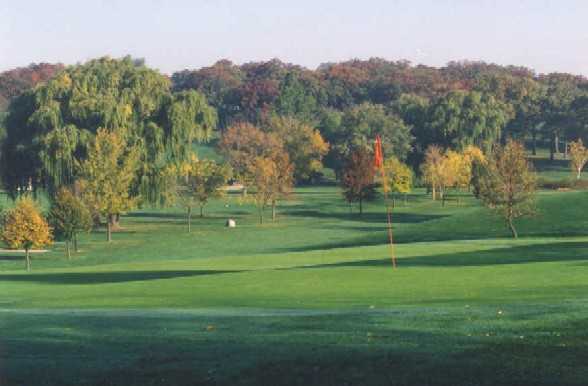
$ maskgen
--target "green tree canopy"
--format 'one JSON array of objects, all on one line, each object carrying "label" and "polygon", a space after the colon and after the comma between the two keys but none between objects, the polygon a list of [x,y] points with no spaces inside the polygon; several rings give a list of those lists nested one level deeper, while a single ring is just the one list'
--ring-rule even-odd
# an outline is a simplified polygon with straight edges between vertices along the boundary
[{"label": "green tree canopy", "polygon": [[137,172],[138,189],[142,191],[144,198],[152,202],[157,200],[160,180],[158,176],[168,163],[181,161],[187,158],[191,150],[192,142],[207,140],[216,126],[216,111],[208,105],[205,97],[196,91],[188,91],[172,94],[168,78],[130,58],[119,59],[101,58],[67,68],[47,82],[25,93],[14,100],[10,107],[7,123],[7,139],[4,145],[3,162],[6,166],[4,176],[5,185],[12,191],[31,182],[35,188],[42,186],[53,189],[64,184],[71,184],[76,177],[75,163],[85,159],[88,146],[99,127],[117,133],[123,137],[127,146],[139,147],[142,166]]},{"label": "green tree canopy", "polygon": [[501,139],[502,130],[508,122],[512,113],[511,107],[491,94],[475,92],[454,91],[439,99],[431,106],[430,119],[431,136],[435,143],[448,147],[463,149],[469,145],[477,146],[487,151]]},{"label": "green tree canopy", "polygon": [[404,160],[411,149],[412,137],[410,129],[398,115],[387,112],[383,105],[364,103],[348,110],[343,114],[340,125],[332,131],[327,139],[331,146],[331,154],[329,159],[333,162],[332,166],[339,170],[344,167],[346,161],[355,151],[371,152],[374,140],[377,134],[381,137],[385,156],[393,156]]},{"label": "green tree canopy", "polygon": [[54,231],[56,236],[64,240],[65,244],[65,249],[68,260],[71,256],[71,250],[70,245],[73,241],[75,250],[77,253],[77,234],[84,231],[90,231],[92,227],[92,217],[90,211],[83,202],[80,197],[76,196],[72,190],[63,187],[59,189],[53,201],[49,215],[49,221]]}]

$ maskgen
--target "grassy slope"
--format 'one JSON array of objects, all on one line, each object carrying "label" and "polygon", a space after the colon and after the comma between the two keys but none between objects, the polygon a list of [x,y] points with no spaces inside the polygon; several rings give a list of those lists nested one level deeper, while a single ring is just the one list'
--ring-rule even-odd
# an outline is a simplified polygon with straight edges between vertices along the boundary
[{"label": "grassy slope", "polygon": [[[139,211],[123,219],[126,231],[115,235],[115,243],[106,247],[101,233],[82,238],[83,252],[71,262],[64,259],[60,249],[35,259],[33,274],[22,273],[22,262],[7,255],[0,258],[0,384],[269,384],[330,384],[511,385],[585,385],[588,374],[587,292],[588,254],[587,192],[541,193],[538,217],[518,222],[523,239],[511,241],[501,222],[469,198],[450,202],[445,209],[417,194],[395,212],[397,248],[401,267],[395,273],[390,266],[381,204],[371,204],[362,218],[350,214],[334,188],[299,189],[295,200],[282,209],[280,223],[256,226],[252,208],[234,199],[216,203],[209,209],[214,216],[197,221],[196,232],[186,234],[181,211]],[[227,216],[237,217],[238,228],[230,231],[222,227]]]}]

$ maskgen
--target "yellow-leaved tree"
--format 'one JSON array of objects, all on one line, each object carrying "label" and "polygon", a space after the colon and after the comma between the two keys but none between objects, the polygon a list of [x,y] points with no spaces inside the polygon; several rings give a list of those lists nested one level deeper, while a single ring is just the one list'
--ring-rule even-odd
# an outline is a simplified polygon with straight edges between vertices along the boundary
[{"label": "yellow-leaved tree", "polygon": [[16,203],[14,208],[7,211],[4,215],[3,221],[2,238],[9,248],[17,249],[21,248],[25,250],[26,268],[29,272],[31,268],[30,250],[34,248],[39,248],[51,244],[52,240],[51,228],[41,214],[34,201],[29,197],[21,197]]},{"label": "yellow-leaved tree", "polygon": [[479,148],[475,146],[471,145],[469,145],[462,152],[464,157],[468,161],[470,165],[476,162],[482,163],[482,164],[486,162],[486,158],[482,150]]},{"label": "yellow-leaved tree", "polygon": [[126,142],[119,134],[103,129],[99,129],[94,140],[89,146],[87,159],[80,164],[81,175],[80,186],[84,199],[92,210],[106,219],[107,225],[107,240],[112,241],[112,226],[119,215],[133,208],[139,198],[131,193],[131,187],[136,175],[139,159],[139,152],[137,147],[127,146]]},{"label": "yellow-leaved tree", "polygon": [[433,199],[441,198],[444,206],[446,195],[446,190],[452,188],[458,190],[464,190],[469,189],[472,184],[473,172],[475,164],[485,165],[486,160],[482,151],[478,148],[474,146],[468,146],[461,152],[450,150],[443,152],[437,145],[432,145],[426,150],[424,162],[421,167],[424,179],[432,189]]},{"label": "yellow-leaved tree", "polygon": [[[469,187],[471,179],[471,164],[464,154],[449,150],[445,154],[443,159],[444,167],[442,168],[443,172],[442,179],[444,188],[452,188],[458,190],[464,190]],[[445,196],[443,196],[443,205],[445,202]],[[459,195],[457,195],[458,199],[459,204]]]},{"label": "yellow-leaved tree", "polygon": [[312,180],[311,179],[322,170],[322,159],[327,153],[329,149],[329,144],[324,140],[319,131],[312,126],[295,118],[286,116],[274,116],[269,119],[268,131],[276,135],[281,140],[293,166],[294,179],[299,182]]},{"label": "yellow-leaved tree", "polygon": [[437,200],[438,191],[442,199],[443,195],[443,184],[444,182],[443,177],[445,173],[443,169],[445,166],[443,161],[444,157],[442,149],[436,145],[430,145],[425,152],[425,158],[423,164],[420,166],[424,181],[428,184],[432,192],[432,199]]},{"label": "yellow-leaved tree", "polygon": [[386,191],[391,193],[393,208],[395,205],[395,194],[404,194],[406,196],[412,189],[413,177],[413,173],[409,166],[394,157],[389,157],[384,163],[384,169],[386,176],[385,180],[382,182]]},{"label": "yellow-leaved tree", "polygon": [[277,153],[272,157],[258,157],[254,165],[253,171],[253,185],[255,189],[254,196],[254,200],[258,210],[260,224],[263,223],[263,216],[265,208],[271,204],[272,216],[272,221],[276,220],[276,211],[278,200],[287,197],[290,193],[292,189],[294,181],[293,172],[294,168],[289,159],[287,153]]},{"label": "yellow-leaved tree", "polygon": [[575,174],[577,180],[581,179],[581,173],[585,165],[588,161],[588,150],[584,145],[582,139],[577,139],[579,140],[570,142],[569,147],[570,160],[571,160],[570,166]]},{"label": "yellow-leaved tree", "polygon": [[191,232],[191,220],[193,208],[197,206],[200,208],[200,217],[204,216],[203,210],[211,198],[218,198],[223,196],[224,192],[221,188],[226,184],[231,175],[230,166],[217,163],[211,160],[199,160],[195,154],[192,154],[189,160],[179,165],[178,170],[177,195],[182,205],[186,208],[187,212],[188,232]]}]

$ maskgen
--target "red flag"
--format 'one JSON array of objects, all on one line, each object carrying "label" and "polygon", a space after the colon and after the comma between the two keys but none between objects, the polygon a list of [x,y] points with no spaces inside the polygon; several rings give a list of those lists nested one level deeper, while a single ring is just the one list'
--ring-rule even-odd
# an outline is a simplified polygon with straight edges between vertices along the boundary
[{"label": "red flag", "polygon": [[383,167],[383,156],[381,139],[379,135],[377,135],[376,138],[374,146],[374,164],[375,168],[380,169]]}]

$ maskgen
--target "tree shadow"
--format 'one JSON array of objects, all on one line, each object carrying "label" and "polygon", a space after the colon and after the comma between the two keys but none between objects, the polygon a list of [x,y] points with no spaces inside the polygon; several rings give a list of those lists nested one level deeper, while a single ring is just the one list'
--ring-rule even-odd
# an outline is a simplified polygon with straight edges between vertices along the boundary
[{"label": "tree shadow", "polygon": [[0,255],[0,261],[20,261],[20,260],[24,261],[25,257],[24,254],[20,254],[22,255]]},{"label": "tree shadow", "polygon": [[174,271],[126,271],[104,272],[86,272],[27,274],[0,274],[0,281],[27,282],[31,282],[45,284],[66,284],[73,285],[96,284],[121,283],[129,282],[168,279],[188,277],[214,275],[243,272],[236,270],[178,270]]},{"label": "tree shadow", "polygon": [[[187,214],[183,212],[133,212],[125,215],[123,218],[141,219],[161,219],[165,220],[167,219],[172,220],[187,221]],[[205,209],[204,217],[200,217],[197,208],[196,208],[192,216],[193,221],[210,219],[215,220],[225,219],[229,217],[238,217],[251,214],[247,211],[243,210],[227,211],[220,214],[217,212],[208,214]]]},{"label": "tree shadow", "polygon": [[535,168],[538,172],[548,172],[552,171],[559,172],[563,171],[564,172],[569,172],[569,160],[555,159],[553,161],[547,158],[538,158],[532,160]]},{"label": "tree shadow", "polygon": [[[385,212],[378,213],[370,212],[361,214],[357,213],[331,212],[324,212],[319,210],[305,209],[294,209],[288,208],[283,211],[285,215],[296,217],[307,217],[319,219],[330,219],[340,221],[351,221],[369,223],[385,223],[387,220]],[[394,213],[393,216],[394,223],[421,223],[447,217],[450,215],[419,214],[411,213]]]},{"label": "tree shadow", "polygon": [[[588,261],[588,242],[561,242],[536,245],[519,246],[489,250],[412,257],[400,259],[397,264],[402,267],[465,267],[514,264],[573,261]],[[360,260],[354,261],[297,267],[305,269],[351,267],[390,267],[390,257],[380,259]]]},{"label": "tree shadow", "polygon": [[[101,314],[49,314],[35,317],[10,313],[3,321],[5,336],[0,340],[9,356],[0,379],[3,385],[42,384],[51,373],[52,384],[78,385],[80,378],[90,385],[188,385],[333,386],[337,385],[510,386],[585,385],[587,341],[585,314],[575,316],[569,308],[555,309],[563,315],[537,323],[505,324],[495,318],[495,307],[464,310],[434,307],[409,311],[405,309],[381,314],[364,312],[311,316],[224,317],[163,314],[128,315],[105,312]],[[542,321],[543,314],[554,315],[554,308],[536,307],[529,310],[541,312],[530,320]],[[525,318],[530,317],[526,309],[512,314]],[[447,324],[444,329],[432,328],[442,320]],[[218,327],[209,331],[206,326]]]},{"label": "tree shadow", "polygon": [[126,214],[123,218],[138,218],[144,218],[167,219],[177,219],[186,220],[186,214],[179,212],[176,213],[172,212],[132,212]]}]

